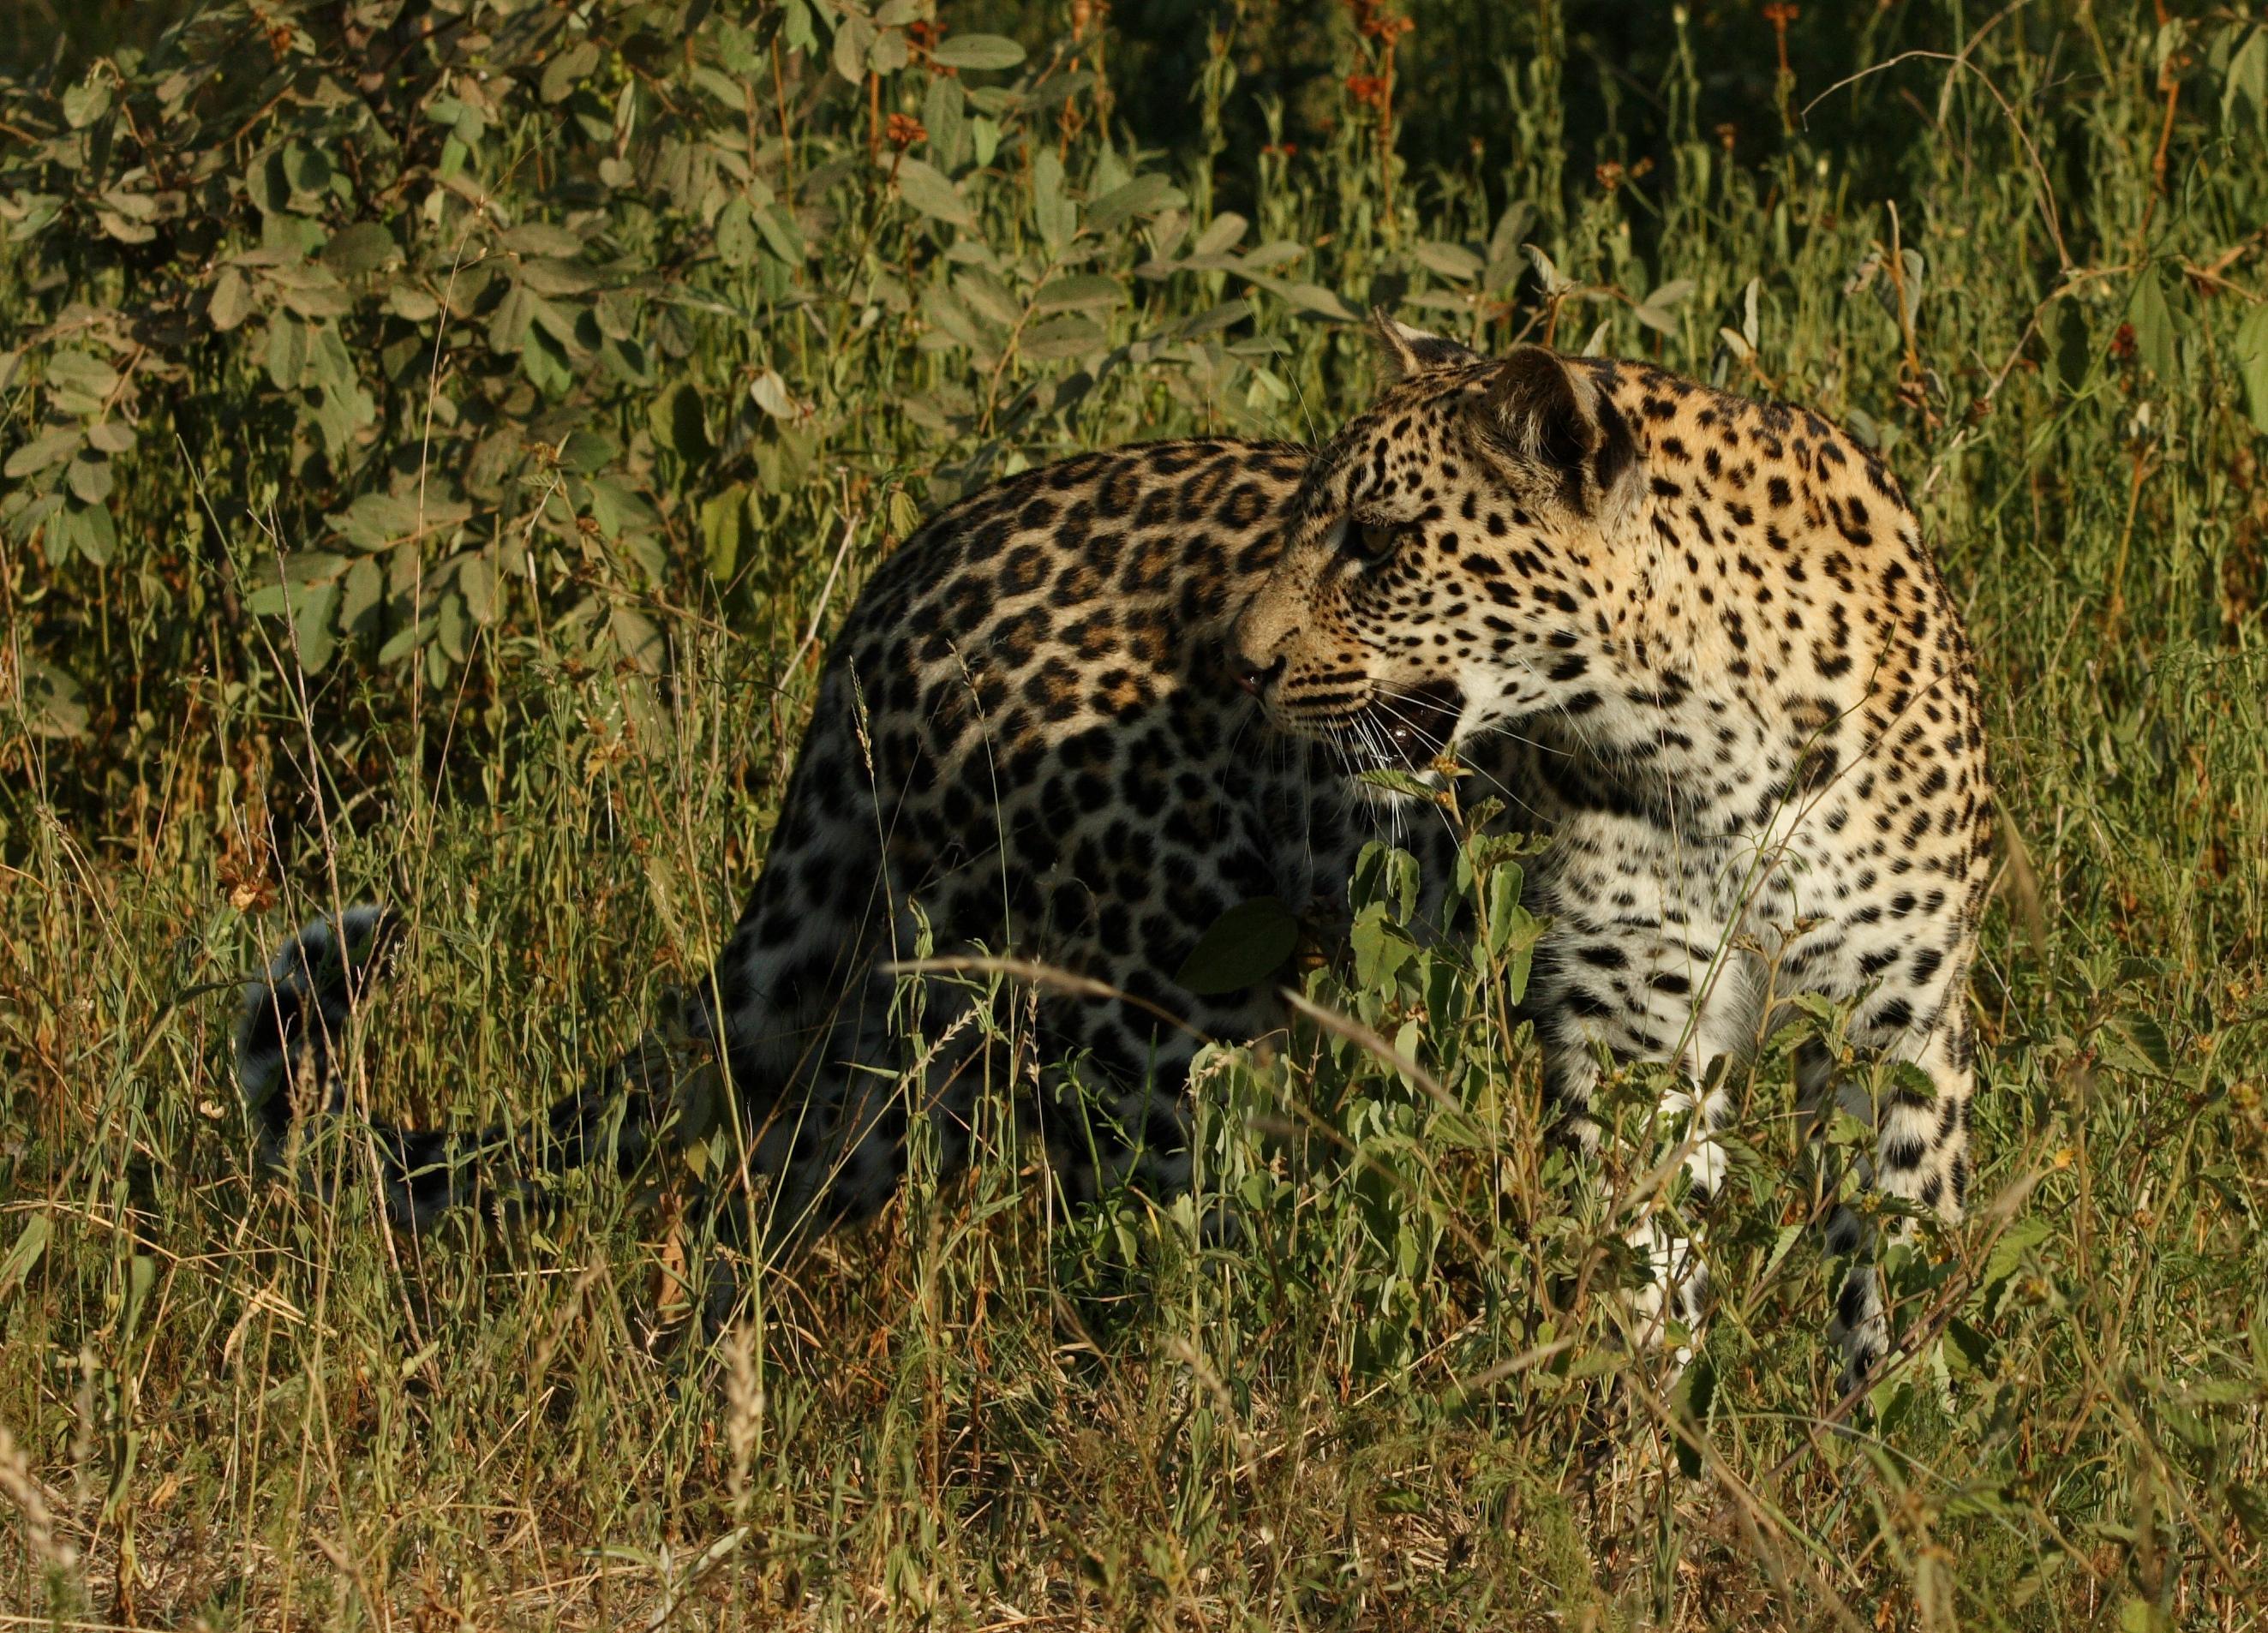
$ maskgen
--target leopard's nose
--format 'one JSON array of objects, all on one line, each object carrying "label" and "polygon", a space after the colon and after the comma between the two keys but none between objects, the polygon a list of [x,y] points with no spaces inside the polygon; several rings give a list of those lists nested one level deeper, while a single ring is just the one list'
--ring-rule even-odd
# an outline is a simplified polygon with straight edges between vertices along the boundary
[{"label": "leopard's nose", "polygon": [[1280,676],[1285,666],[1285,659],[1279,655],[1263,666],[1245,661],[1239,664],[1234,678],[1237,685],[1253,697],[1260,697],[1270,685]]}]

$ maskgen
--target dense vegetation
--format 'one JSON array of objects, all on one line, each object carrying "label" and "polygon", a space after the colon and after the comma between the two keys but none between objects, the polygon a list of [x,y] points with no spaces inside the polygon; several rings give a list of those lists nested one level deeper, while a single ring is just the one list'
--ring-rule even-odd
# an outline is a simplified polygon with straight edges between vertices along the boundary
[{"label": "dense vegetation", "polygon": [[[2017,6],[1162,0],[1158,5],[860,0],[26,0],[0,33],[0,1490],[22,1516],[0,1545],[0,1623],[48,1626],[1675,1627],[2249,1627],[2268,1602],[2268,729],[2262,615],[2268,533],[2268,26],[2254,9],[2053,0]],[[258,1175],[225,1064],[232,987],[285,925],[344,900],[400,901],[418,930],[366,1044],[374,1092],[395,1113],[527,1122],[706,960],[755,872],[827,634],[875,563],[929,507],[1072,448],[1204,428],[1313,438],[1362,401],[1371,364],[1354,314],[1376,304],[1467,340],[1627,353],[1836,415],[1888,452],[1921,504],[1982,656],[2007,838],[1983,971],[1984,1165],[1971,1222],[1898,1253],[1902,1363],[1866,1401],[1838,1401],[1820,1330],[1829,1285],[1784,1177],[1801,1144],[1781,1036],[1763,1049],[1711,1240],[1726,1306],[1674,1388],[1612,1346],[1616,1227],[1538,1139],[1533,1050],[1503,1015],[1532,938],[1505,911],[1474,944],[1418,947],[1392,857],[1359,882],[1355,945],[1303,981],[1353,1026],[1307,1052],[1211,1062],[1202,1198],[1063,1217],[1013,1150],[789,1269],[752,1275],[741,1319],[713,1343],[690,1315],[715,1258],[675,1165],[639,1194],[579,1180],[539,1217],[392,1237],[352,1183],[327,1203]],[[1508,903],[1521,847],[1498,842],[1458,886]],[[1194,1221],[1216,1199],[1243,1222],[1236,1247],[1202,1247]]]}]

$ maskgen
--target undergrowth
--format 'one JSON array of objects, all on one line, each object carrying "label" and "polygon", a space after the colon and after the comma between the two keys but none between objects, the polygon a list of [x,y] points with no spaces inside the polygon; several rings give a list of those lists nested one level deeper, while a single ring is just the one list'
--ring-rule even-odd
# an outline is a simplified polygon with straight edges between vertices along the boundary
[{"label": "undergrowth", "polygon": [[[2267,705],[2261,620],[2268,504],[2268,25],[2243,8],[1688,6],[1387,4],[927,5],[210,0],[77,15],[32,5],[0,30],[0,1490],[21,1515],[0,1546],[0,1627],[2248,1628],[2268,1619]],[[1314,438],[1360,404],[1371,367],[1353,314],[1374,304],[1484,347],[1548,338],[1819,407],[1884,449],[1915,497],[1979,651],[2005,841],[1975,997],[1984,1048],[1971,1217],[1896,1254],[1899,1365],[1866,1401],[1837,1398],[1823,1269],[1804,1235],[1788,1037],[1763,1041],[1708,1241],[1723,1304],[1697,1363],[1674,1384],[1614,1342],[1614,1223],[1539,1136],[1533,1049],[1505,1009],[1536,931],[1509,911],[1520,846],[1474,855],[1476,933],[1428,939],[1390,856],[1357,881],[1358,935],[1302,979],[1328,1021],[1283,1049],[1205,1057],[1197,1195],[1064,1213],[1004,1130],[965,1182],[916,1185],[876,1225],[743,1278],[740,1319],[714,1333],[697,1319],[718,1256],[677,1166],[634,1187],[585,1177],[533,1215],[389,1234],[351,1173],[328,1201],[259,1173],[225,1062],[234,987],[290,924],[365,897],[400,903],[413,934],[356,1048],[360,1083],[392,1114],[519,1125],[622,1048],[719,943],[758,867],[828,630],[921,512],[994,476],[1084,447],[1198,429]],[[1024,986],[993,975],[991,1070],[1023,1071]]]}]

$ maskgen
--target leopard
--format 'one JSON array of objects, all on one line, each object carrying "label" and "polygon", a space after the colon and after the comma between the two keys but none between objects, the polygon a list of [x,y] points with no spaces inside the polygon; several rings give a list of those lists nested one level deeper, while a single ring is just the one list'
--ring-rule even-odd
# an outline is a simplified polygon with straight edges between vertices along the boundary
[{"label": "leopard", "polygon": [[[1881,456],[1814,410],[1741,397],[1653,366],[1519,344],[1495,357],[1378,314],[1374,399],[1320,445],[1209,436],[1089,452],[1003,478],[937,513],[875,568],[832,641],[762,869],[733,931],[666,1029],[712,1058],[736,1100],[777,1232],[805,1237],[871,1219],[901,1190],[917,1133],[943,1176],[968,1167],[986,1105],[1002,1098],[1073,1202],[1125,1185],[1167,1195],[1189,1185],[1198,1048],[1280,1034],[1292,1019],[1280,980],[1200,992],[1186,965],[1208,928],[1251,901],[1342,909],[1364,849],[1389,831],[1435,886],[1455,868],[1454,826],[1398,819],[1469,778],[1501,793],[1506,820],[1549,836],[1524,886],[1547,925],[1518,1015],[1534,1028],[1555,1139],[1597,1152],[1602,1087],[1651,1063],[1677,1193],[1619,1198],[1648,1273],[1627,1300],[1638,1340],[1689,1356],[1709,1308],[1705,1210],[1727,1181],[1734,1075],[1809,997],[1837,1006],[1845,1035],[1799,1043],[1794,1071],[1815,1136],[1840,1112],[1873,1132],[1848,1184],[1813,1210],[1842,1271],[1828,1328],[1855,1390],[1889,1353],[1877,1217],[1960,1218],[1970,1188],[1976,1043],[1968,997],[1991,866],[1992,801],[1973,653],[1904,489]],[[483,1185],[476,1159],[512,1136],[403,1129],[355,1113],[340,1041],[402,928],[391,908],[369,905],[303,926],[244,993],[238,1074],[272,1161],[311,1117],[355,1118],[372,1132],[390,1217],[419,1229]],[[603,1067],[549,1113],[548,1162],[638,1161],[668,1127],[670,1091],[652,1047]],[[907,1057],[906,971],[962,966],[1028,973],[1039,1070],[992,1071],[976,981],[924,982],[917,1057]]]}]

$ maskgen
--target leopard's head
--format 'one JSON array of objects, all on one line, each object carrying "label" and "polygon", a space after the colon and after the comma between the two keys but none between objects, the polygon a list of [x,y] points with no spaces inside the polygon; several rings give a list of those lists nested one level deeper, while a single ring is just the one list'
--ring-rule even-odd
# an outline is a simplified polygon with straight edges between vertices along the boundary
[{"label": "leopard's head", "polygon": [[1376,401],[1316,455],[1281,556],[1235,626],[1232,655],[1240,683],[1260,697],[1270,721],[1283,730],[1338,742],[1356,761],[1422,767],[1460,739],[1540,710],[1565,696],[1581,644],[1604,630],[1607,562],[1629,556],[1616,541],[1642,526],[1637,441],[1590,365],[1528,345],[1494,360],[1379,317],[1388,378]]}]

